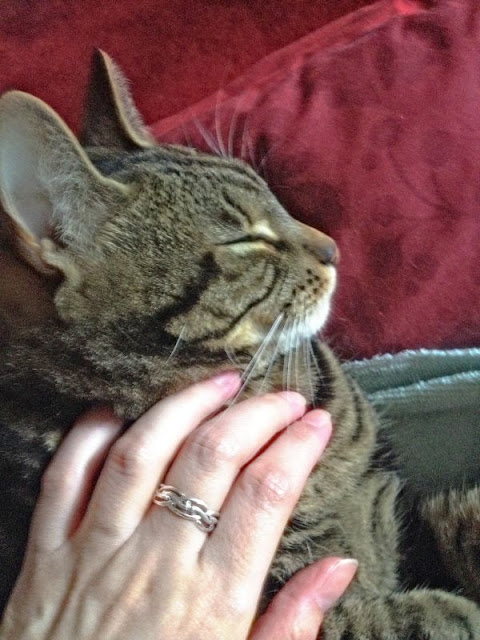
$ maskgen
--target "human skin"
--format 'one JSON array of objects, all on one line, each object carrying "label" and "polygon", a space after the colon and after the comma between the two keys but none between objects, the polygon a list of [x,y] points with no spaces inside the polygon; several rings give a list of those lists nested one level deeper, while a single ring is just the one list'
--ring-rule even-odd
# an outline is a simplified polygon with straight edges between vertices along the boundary
[{"label": "human skin", "polygon": [[[314,640],[318,635],[325,611],[342,595],[357,569],[355,560],[328,557],[298,572],[278,593],[263,616],[255,620],[261,589],[280,538],[307,478],[327,444],[331,433],[330,416],[323,410],[306,411],[306,402],[298,393],[277,393],[249,399],[222,410],[241,384],[237,373],[229,372],[197,384],[156,404],[127,430],[107,409],[97,409],[83,416],[69,432],[46,471],[32,523],[24,565],[6,609],[0,633],[3,640],[65,640],[138,640],[271,640]],[[210,508],[221,511],[218,525],[210,535],[199,530],[194,524],[151,502],[159,482],[177,487],[189,496],[203,499]]]}]

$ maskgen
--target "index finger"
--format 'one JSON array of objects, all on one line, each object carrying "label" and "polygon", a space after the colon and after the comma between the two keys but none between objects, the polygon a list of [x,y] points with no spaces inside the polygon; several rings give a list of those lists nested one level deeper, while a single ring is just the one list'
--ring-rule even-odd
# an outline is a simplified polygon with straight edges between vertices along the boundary
[{"label": "index finger", "polygon": [[133,533],[151,503],[154,492],[180,446],[191,431],[222,406],[237,389],[240,383],[240,375],[235,372],[227,372],[208,380],[198,383],[159,402],[136,421],[114,445],[111,450],[98,481],[81,528],[81,535],[105,534],[121,543]]}]

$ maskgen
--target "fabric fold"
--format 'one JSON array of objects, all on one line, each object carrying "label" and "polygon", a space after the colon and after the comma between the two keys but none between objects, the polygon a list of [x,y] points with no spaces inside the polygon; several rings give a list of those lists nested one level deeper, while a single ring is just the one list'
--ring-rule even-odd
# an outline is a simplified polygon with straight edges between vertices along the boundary
[{"label": "fabric fold", "polygon": [[436,491],[446,485],[467,486],[480,477],[480,348],[448,350],[409,350],[396,354],[386,354],[363,360],[344,363],[344,369],[356,379],[380,414],[388,437],[392,444],[400,467],[407,481],[418,490]]}]

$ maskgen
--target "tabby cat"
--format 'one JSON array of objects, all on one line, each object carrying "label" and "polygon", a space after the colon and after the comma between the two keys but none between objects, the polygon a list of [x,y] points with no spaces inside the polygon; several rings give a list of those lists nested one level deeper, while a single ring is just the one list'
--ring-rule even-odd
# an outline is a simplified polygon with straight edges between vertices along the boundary
[{"label": "tabby cat", "polygon": [[265,592],[265,601],[297,570],[321,556],[333,554],[358,558],[360,571],[344,599],[327,617],[322,637],[326,640],[480,640],[480,561],[478,551],[480,497],[476,489],[427,501],[416,512],[430,547],[468,598],[437,589],[405,588],[398,575],[406,564],[400,553],[399,508],[402,496],[397,476],[379,454],[377,417],[354,382],[345,376],[330,349],[314,337],[326,321],[336,278],[336,246],[330,238],[292,219],[252,168],[238,160],[212,156],[178,146],[159,146],[151,139],[132,102],[120,71],[104,53],[96,52],[81,143],[47,105],[29,95],[11,91],[0,100],[0,336],[1,602],[3,606],[19,569],[29,521],[41,473],[66,428],[87,406],[108,403],[127,420],[132,420],[165,395],[234,364],[243,370],[245,395],[286,387],[295,388],[332,413],[335,429],[330,447],[311,477],[280,545]]}]

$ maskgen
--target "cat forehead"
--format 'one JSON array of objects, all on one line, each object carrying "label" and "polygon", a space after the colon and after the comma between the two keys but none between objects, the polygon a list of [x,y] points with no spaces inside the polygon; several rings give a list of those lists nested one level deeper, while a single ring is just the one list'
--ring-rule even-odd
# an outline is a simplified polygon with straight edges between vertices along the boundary
[{"label": "cat forehead", "polygon": [[143,191],[143,196],[147,197],[168,191],[170,201],[182,201],[182,194],[195,195],[194,200],[216,210],[225,209],[235,210],[238,218],[242,220],[250,233],[277,240],[277,235],[271,227],[271,216],[268,214],[281,208],[262,178],[243,162],[232,158],[219,157],[199,152],[189,148],[174,146],[160,146],[134,152],[117,152],[93,150],[91,154],[92,161],[103,174],[123,182],[138,182],[145,180],[154,187]]},{"label": "cat forehead", "polygon": [[87,148],[87,152],[93,162],[104,175],[126,179],[133,178],[142,174],[165,176],[171,175],[187,179],[191,177],[199,177],[214,178],[239,184],[243,181],[244,186],[259,190],[267,189],[266,184],[258,174],[243,161],[232,158],[226,158],[203,153],[190,148],[172,145],[166,145],[132,151],[117,151],[109,149]]}]

